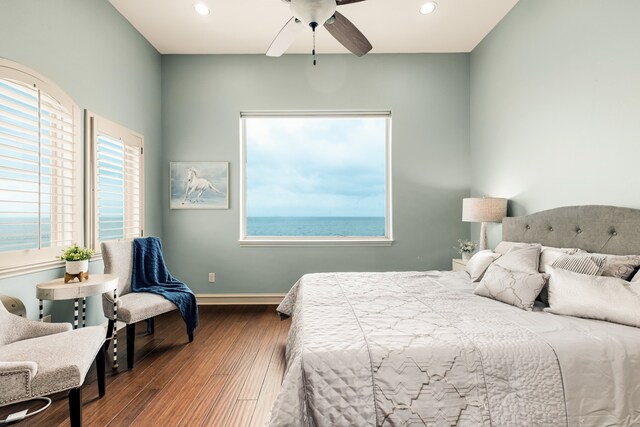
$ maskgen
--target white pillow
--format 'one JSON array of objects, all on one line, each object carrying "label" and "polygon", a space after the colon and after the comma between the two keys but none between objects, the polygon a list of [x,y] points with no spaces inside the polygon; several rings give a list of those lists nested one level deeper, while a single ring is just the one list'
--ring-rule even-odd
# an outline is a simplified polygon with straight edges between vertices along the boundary
[{"label": "white pillow", "polygon": [[548,288],[550,306],[544,310],[556,314],[609,321],[636,327],[640,327],[640,282],[631,283],[619,278],[586,275],[549,267],[550,278]]},{"label": "white pillow", "polygon": [[[536,298],[546,283],[548,275],[536,272],[522,272],[510,270],[498,265],[498,260],[489,267],[482,280],[474,290],[474,294],[506,303],[528,311],[532,311]],[[506,257],[511,254],[507,254],[502,257]]]},{"label": "white pillow", "polygon": [[541,245],[537,244],[529,245],[521,249],[513,249],[496,260],[494,264],[498,265],[503,268],[517,272],[532,273],[538,273]]},{"label": "white pillow", "polygon": [[538,245],[531,243],[513,242],[509,241],[501,241],[496,247],[494,251],[499,254],[504,255],[512,250],[516,250],[525,248]]},{"label": "white pillow", "polygon": [[[569,255],[562,253],[552,264],[544,267],[545,273],[551,267],[577,273],[595,276],[601,275],[602,266],[604,262],[604,257],[602,256],[589,254],[583,254]],[[544,304],[549,305],[548,294],[548,285],[543,288],[537,300],[541,300]],[[541,254],[541,259],[543,258]]]},{"label": "white pillow", "polygon": [[491,250],[484,250],[478,252],[472,256],[469,260],[466,265],[466,270],[469,274],[473,282],[478,282],[482,277],[489,266],[497,259],[502,255],[495,253]]}]

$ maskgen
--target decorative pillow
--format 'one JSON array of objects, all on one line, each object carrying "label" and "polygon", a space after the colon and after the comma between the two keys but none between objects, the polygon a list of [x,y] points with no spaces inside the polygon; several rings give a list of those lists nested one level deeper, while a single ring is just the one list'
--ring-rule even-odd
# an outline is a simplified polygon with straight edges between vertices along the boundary
[{"label": "decorative pillow", "polygon": [[469,260],[466,265],[466,270],[469,274],[473,282],[478,282],[482,277],[489,266],[497,259],[501,256],[501,255],[490,250],[484,250],[478,252],[472,256]]},{"label": "decorative pillow", "polygon": [[609,321],[631,326],[640,327],[640,282],[631,283],[619,278],[598,276],[590,276],[550,267],[549,292],[549,300],[550,306],[544,310],[556,314]]},{"label": "decorative pillow", "polygon": [[523,249],[529,247],[533,246],[537,246],[539,244],[518,242],[502,241],[495,248],[494,252],[504,255],[513,250]]},{"label": "decorative pillow", "polygon": [[517,307],[531,312],[536,298],[546,283],[548,275],[535,272],[520,272],[511,270],[498,265],[496,260],[488,269],[479,285],[475,288],[474,293],[481,296],[491,298]]},{"label": "decorative pillow", "polygon": [[605,260],[602,269],[601,276],[615,277],[627,280],[632,276],[636,268],[640,266],[640,255],[619,255],[597,254],[591,254],[596,255],[604,256]]},{"label": "decorative pillow", "polygon": [[[600,274],[604,260],[603,256],[587,254],[583,255],[569,255],[561,254],[552,264],[544,267],[545,272],[548,272],[551,267],[588,275],[596,276]],[[548,285],[545,285],[538,298],[542,302],[547,305],[549,305],[548,296]]]},{"label": "decorative pillow", "polygon": [[580,249],[576,248],[558,248],[554,247],[542,246],[540,260],[539,271],[542,273],[546,272],[546,268],[551,265],[560,257],[564,255],[571,255],[584,252]]},{"label": "decorative pillow", "polygon": [[605,261],[605,256],[595,255],[562,255],[550,266],[556,269],[561,269],[577,273],[595,276],[600,274]]},{"label": "decorative pillow", "polygon": [[538,273],[538,269],[541,247],[538,243],[533,245],[529,245],[520,249],[513,249],[496,260],[494,264],[498,265],[505,269],[517,272],[532,273]]}]

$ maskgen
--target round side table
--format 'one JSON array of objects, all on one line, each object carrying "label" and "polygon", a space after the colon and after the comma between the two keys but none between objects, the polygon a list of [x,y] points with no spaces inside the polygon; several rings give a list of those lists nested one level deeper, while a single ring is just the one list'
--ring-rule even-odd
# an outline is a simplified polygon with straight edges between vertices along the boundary
[{"label": "round side table", "polygon": [[[86,297],[101,294],[107,292],[113,292],[114,302],[114,319],[117,319],[117,295],[118,277],[110,274],[91,274],[88,279],[81,282],[76,280],[64,284],[64,278],[62,278],[37,284],[36,289],[36,296],[39,300],[39,317],[42,322],[44,312],[43,300],[74,300],[74,329],[78,329],[79,317],[79,301],[82,300],[82,326],[86,326]],[[112,338],[114,345],[113,369],[117,369],[117,333],[116,322],[114,322],[112,334]]]}]

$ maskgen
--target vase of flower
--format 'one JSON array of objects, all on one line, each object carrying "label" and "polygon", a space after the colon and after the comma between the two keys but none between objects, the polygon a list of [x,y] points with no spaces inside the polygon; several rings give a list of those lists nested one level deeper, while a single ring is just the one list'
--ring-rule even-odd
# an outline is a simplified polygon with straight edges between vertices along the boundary
[{"label": "vase of flower", "polygon": [[95,251],[89,248],[82,248],[75,244],[62,252],[64,253],[58,259],[65,261],[65,283],[76,277],[81,281],[88,278],[89,260],[94,255]]},{"label": "vase of flower", "polygon": [[471,258],[472,254],[477,248],[477,243],[472,241],[465,240],[459,239],[458,242],[458,247],[453,247],[458,250],[458,252],[461,256],[463,261],[467,261]]}]

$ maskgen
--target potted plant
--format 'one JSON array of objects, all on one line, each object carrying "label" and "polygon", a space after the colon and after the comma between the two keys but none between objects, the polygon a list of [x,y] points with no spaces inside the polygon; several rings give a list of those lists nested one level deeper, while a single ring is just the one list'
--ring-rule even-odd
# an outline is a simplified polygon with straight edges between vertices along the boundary
[{"label": "potted plant", "polygon": [[458,239],[458,247],[453,248],[457,249],[459,254],[461,254],[463,261],[467,261],[471,258],[471,254],[475,251],[477,247],[477,243],[472,241],[466,240]]},{"label": "potted plant", "polygon": [[95,250],[88,248],[82,248],[75,244],[62,252],[64,253],[58,258],[66,262],[65,269],[66,273],[70,275],[76,275],[88,272],[88,266],[90,258],[95,254]]}]

